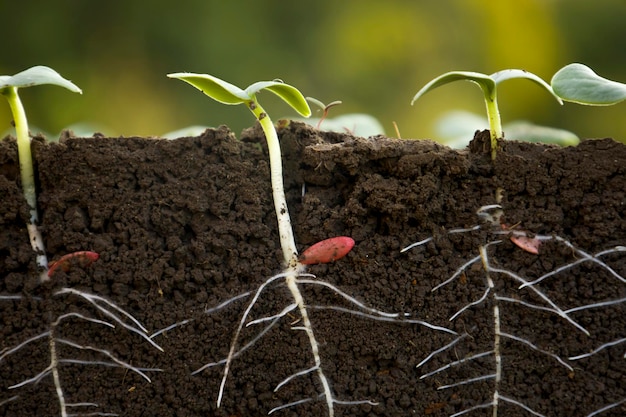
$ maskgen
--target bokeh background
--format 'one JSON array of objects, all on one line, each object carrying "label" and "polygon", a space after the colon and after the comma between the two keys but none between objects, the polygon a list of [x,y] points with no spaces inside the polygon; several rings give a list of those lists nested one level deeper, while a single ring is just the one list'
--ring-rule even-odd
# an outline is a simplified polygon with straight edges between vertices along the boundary
[{"label": "bokeh background", "polygon": [[[583,62],[605,77],[626,83],[626,2],[622,0],[518,0],[514,1],[466,0],[423,1],[415,0],[327,0],[305,1],[267,0],[104,0],[35,0],[19,1],[0,0],[3,32],[1,44],[0,74],[11,75],[34,65],[48,65],[84,89],[82,97],[52,85],[20,90],[32,126],[53,136],[66,127],[80,123],[108,135],[155,136],[191,125],[228,125],[237,133],[253,124],[252,115],[244,109],[217,104],[186,84],[166,78],[167,73],[184,71],[210,73],[242,87],[256,81],[278,78],[325,102],[342,99],[343,104],[332,111],[334,115],[356,112],[368,113],[380,120],[389,136],[396,136],[393,121],[398,125],[402,138],[436,138],[435,121],[448,110],[459,109],[485,114],[480,90],[470,83],[456,83],[437,89],[410,106],[411,97],[430,79],[447,71],[464,70],[489,73],[508,68],[523,68],[549,80],[558,69],[571,62]],[[571,130],[582,138],[610,136],[622,141],[626,138],[626,102],[612,107],[560,106],[547,93],[529,81],[513,80],[500,85],[499,102],[504,123],[520,119]],[[259,97],[274,118],[296,114],[267,92]],[[8,105],[0,104],[0,131],[10,128],[11,117]]]}]

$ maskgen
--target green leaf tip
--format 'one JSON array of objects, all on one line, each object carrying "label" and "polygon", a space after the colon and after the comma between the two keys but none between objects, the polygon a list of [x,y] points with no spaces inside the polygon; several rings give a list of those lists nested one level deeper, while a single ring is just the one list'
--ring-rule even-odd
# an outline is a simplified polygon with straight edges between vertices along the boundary
[{"label": "green leaf tip", "polygon": [[82,94],[82,90],[72,82],[64,78],[54,70],[45,66],[35,66],[11,76],[0,76],[0,90],[11,87],[20,88],[48,84],[56,85],[67,89],[73,92]]},{"label": "green leaf tip", "polygon": [[211,75],[203,74],[187,73],[184,72],[168,74],[167,77],[182,80],[202,91],[206,95],[223,104],[234,105],[240,104],[250,101],[256,101],[256,94],[263,89],[270,91],[279,97],[305,118],[311,116],[311,111],[303,95],[294,87],[284,83],[278,80],[257,82],[251,85],[244,90],[236,86]]},{"label": "green leaf tip", "polygon": [[478,84],[487,96],[493,96],[496,86],[496,82],[488,75],[480,73],[467,71],[454,71],[443,74],[432,80],[419,90],[413,98],[410,105],[414,105],[415,101],[428,92],[443,85],[453,82],[462,80],[466,81],[470,81]]},{"label": "green leaf tip", "polygon": [[265,81],[252,84],[246,90],[252,97],[259,91],[265,89],[272,92],[279,97],[301,115],[304,117],[310,117],[312,112],[305,98],[299,90],[292,86],[281,81]]},{"label": "green leaf tip", "polygon": [[626,99],[626,84],[621,83],[606,79],[598,75],[591,68],[579,63],[573,63],[565,66],[555,73],[551,81],[552,88],[557,95],[566,101],[585,105],[600,106],[606,106],[618,103]]},{"label": "green leaf tip", "polygon": [[179,79],[202,91],[206,95],[223,104],[234,105],[240,104],[251,99],[244,90],[218,78],[205,74],[186,73],[174,73],[166,75],[170,78]]}]

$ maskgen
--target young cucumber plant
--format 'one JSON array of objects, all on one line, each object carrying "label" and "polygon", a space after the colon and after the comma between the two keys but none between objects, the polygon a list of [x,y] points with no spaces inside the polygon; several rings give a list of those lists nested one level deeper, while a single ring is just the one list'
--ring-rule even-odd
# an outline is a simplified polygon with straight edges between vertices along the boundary
[{"label": "young cucumber plant", "polygon": [[[213,76],[202,74],[180,73],[168,74],[168,77],[182,80],[197,88],[210,97],[221,103],[230,105],[245,104],[258,120],[264,132],[267,142],[270,162],[271,180],[275,208],[278,224],[281,249],[283,253],[284,271],[279,276],[284,278],[303,320],[303,329],[308,337],[314,358],[317,375],[323,387],[324,394],[331,417],[333,413],[333,397],[331,393],[329,384],[322,370],[318,344],[313,331],[305,304],[296,279],[305,267],[299,262],[298,255],[283,187],[282,158],[277,132],[270,118],[259,103],[256,97],[257,93],[265,89],[275,94],[283,100],[304,117],[310,116],[311,111],[304,97],[296,88],[277,80],[254,83],[244,90]],[[236,342],[244,323],[241,323],[234,336],[226,362],[217,402],[217,407],[221,404],[222,396],[231,362],[236,353]],[[241,321],[247,317],[246,313]]]},{"label": "young cucumber plant", "polygon": [[351,113],[329,118],[330,109],[342,104],[342,101],[338,100],[326,104],[315,98],[311,97],[306,97],[306,101],[318,108],[322,113],[320,118],[294,119],[303,122],[312,126],[319,130],[334,132],[348,133],[354,136],[359,136],[366,137],[385,134],[382,124],[376,118],[371,115],[362,113]]},{"label": "young cucumber plant", "polygon": [[338,100],[325,104],[319,100],[315,98],[311,97],[306,97],[306,100],[313,104],[321,109],[323,113],[317,122],[315,127],[319,130],[323,121],[328,117],[329,112],[331,108],[336,106],[342,104],[342,101]]},{"label": "young cucumber plant", "polygon": [[495,160],[497,149],[497,139],[503,137],[502,125],[497,100],[497,85],[501,82],[505,80],[518,78],[531,80],[543,87],[556,98],[561,105],[562,101],[553,91],[549,84],[535,74],[523,70],[515,69],[507,69],[488,75],[476,72],[456,71],[446,73],[432,80],[419,90],[410,103],[413,105],[416,100],[428,92],[436,88],[449,83],[460,80],[473,82],[479,86],[483,93],[490,127],[491,147],[491,154],[492,160]]},{"label": "young cucumber plant", "polygon": [[[312,367],[292,374],[276,386],[275,391],[299,377],[315,374],[321,386],[321,393],[318,397],[325,401],[329,417],[334,417],[334,404],[354,405],[361,404],[377,405],[370,400],[342,401],[338,400],[331,391],[330,383],[323,371],[320,350],[299,285],[320,286],[330,290],[351,305],[354,309],[335,306],[316,306],[308,303],[309,308],[336,310],[371,319],[421,325],[435,330],[456,334],[451,330],[436,326],[420,320],[408,319],[406,313],[387,313],[365,305],[332,284],[304,272],[306,266],[332,262],[346,255],[354,245],[354,240],[346,236],[335,237],[318,242],[298,256],[290,220],[283,187],[281,152],[277,134],[273,124],[257,100],[256,95],[259,91],[266,89],[274,93],[302,115],[308,117],[311,113],[305,99],[296,88],[278,81],[258,82],[243,90],[217,78],[201,74],[178,73],[167,76],[182,80],[201,90],[207,95],[219,102],[230,105],[245,104],[253,113],[261,125],[267,140],[270,159],[271,180],[284,264],[283,271],[265,280],[254,293],[248,292],[238,295],[213,308],[206,310],[206,313],[213,313],[242,298],[252,295],[252,298],[241,317],[237,328],[233,336],[228,355],[225,359],[204,365],[191,374],[196,374],[212,367],[225,365],[216,405],[220,407],[227,378],[233,359],[249,348],[275,325],[279,319],[296,310],[300,312],[302,325],[292,328],[306,333],[314,363]],[[293,303],[286,307],[278,314],[246,322],[255,304],[263,291],[279,279],[284,279],[293,299]],[[244,346],[238,347],[239,338],[243,328],[264,323],[264,328]],[[316,399],[311,397],[276,407],[269,411],[269,414]]]},{"label": "young cucumber plant", "polygon": [[601,106],[613,105],[626,100],[626,84],[624,84],[606,79],[597,75],[591,68],[579,63],[572,63],[560,69],[553,77],[551,81],[552,88],[555,94],[565,101],[584,105]]},{"label": "young cucumber plant", "polygon": [[76,93],[82,93],[81,89],[70,81],[65,79],[52,69],[44,66],[35,66],[12,76],[0,76],[0,93],[7,99],[12,112],[17,137],[18,155],[23,194],[30,208],[30,221],[27,227],[32,247],[37,254],[37,264],[40,270],[40,278],[42,282],[48,280],[48,263],[42,236],[37,226],[39,218],[37,208],[37,201],[30,139],[27,119],[25,111],[18,94],[20,88],[46,84],[58,85]]}]

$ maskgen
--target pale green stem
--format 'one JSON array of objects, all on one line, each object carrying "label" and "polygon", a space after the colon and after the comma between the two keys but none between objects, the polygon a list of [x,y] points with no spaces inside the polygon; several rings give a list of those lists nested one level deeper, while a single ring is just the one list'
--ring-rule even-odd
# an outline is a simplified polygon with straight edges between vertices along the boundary
[{"label": "pale green stem", "polygon": [[282,167],[282,158],[279,140],[275,129],[269,116],[265,112],[258,102],[250,101],[247,104],[249,108],[257,118],[265,134],[269,153],[271,183],[280,239],[284,262],[287,268],[296,266],[298,254],[292,228],[284,190]]},{"label": "pale green stem", "polygon": [[303,297],[296,280],[302,266],[298,261],[298,254],[292,228],[284,190],[282,167],[282,157],[279,140],[273,123],[258,102],[253,100],[246,103],[259,122],[265,134],[269,153],[271,182],[280,238],[280,242],[284,260],[286,276],[285,281],[300,312],[303,323],[301,329],[305,331],[309,340],[317,374],[322,386],[330,417],[334,416],[333,398],[328,381],[321,367],[321,358],[319,354],[319,345],[316,340]]},{"label": "pale green stem", "polygon": [[497,147],[497,139],[503,137],[503,132],[502,128],[500,115],[497,102],[497,98],[494,93],[492,96],[486,93],[485,95],[485,99],[490,128],[491,148],[491,156],[494,161],[496,157]]},{"label": "pale green stem", "polygon": [[43,282],[47,280],[48,263],[42,236],[37,226],[39,219],[37,209],[37,202],[31,146],[31,141],[29,135],[27,118],[16,87],[7,87],[2,92],[6,97],[12,112],[16,131],[18,151],[18,155],[20,170],[23,194],[30,210],[30,222],[27,227],[32,248],[37,253],[36,258],[37,264],[41,271],[40,280]]}]

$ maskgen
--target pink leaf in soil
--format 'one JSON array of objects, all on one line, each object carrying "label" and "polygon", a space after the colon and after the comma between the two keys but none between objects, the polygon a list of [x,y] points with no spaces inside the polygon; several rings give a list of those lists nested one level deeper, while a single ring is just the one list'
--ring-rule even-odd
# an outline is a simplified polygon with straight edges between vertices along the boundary
[{"label": "pink leaf in soil", "polygon": [[[530,253],[535,254],[539,254],[539,248],[542,242],[538,239],[525,236],[511,236],[510,239],[514,244],[523,250]],[[503,230],[508,230],[508,225],[502,224],[501,226]]]}]

